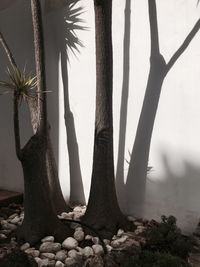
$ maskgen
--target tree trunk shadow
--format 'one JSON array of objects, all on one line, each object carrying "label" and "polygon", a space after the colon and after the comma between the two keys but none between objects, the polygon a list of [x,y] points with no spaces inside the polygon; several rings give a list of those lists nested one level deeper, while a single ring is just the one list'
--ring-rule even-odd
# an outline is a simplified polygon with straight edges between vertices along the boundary
[{"label": "tree trunk shadow", "polygon": [[125,195],[124,173],[125,151],[126,128],[127,122],[128,99],[129,91],[129,87],[130,65],[130,44],[131,22],[131,2],[130,0],[126,0],[125,11],[124,10],[125,21],[124,28],[123,63],[123,75],[122,92],[121,97],[120,120],[119,134],[118,153],[117,167],[116,176],[116,186],[117,194],[120,206],[123,210],[124,210],[126,206]]}]

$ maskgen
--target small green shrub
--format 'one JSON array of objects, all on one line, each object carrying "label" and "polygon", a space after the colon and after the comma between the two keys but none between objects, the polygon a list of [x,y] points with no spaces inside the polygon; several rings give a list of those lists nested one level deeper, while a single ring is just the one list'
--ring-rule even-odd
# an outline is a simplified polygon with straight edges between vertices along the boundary
[{"label": "small green shrub", "polygon": [[172,255],[168,253],[152,252],[153,251],[144,250],[141,254],[137,256],[133,256],[129,258],[121,265],[119,266],[124,267],[191,267],[189,264],[182,259],[178,257]]},{"label": "small green shrub", "polygon": [[162,216],[161,218],[162,222],[149,228],[146,232],[146,236],[147,242],[145,248],[146,249],[156,252],[156,251],[170,253],[173,255],[178,256],[184,259],[186,259],[195,243],[193,239],[191,237],[183,236],[180,229],[177,227],[176,222],[176,218],[172,216],[166,217],[167,216]]}]

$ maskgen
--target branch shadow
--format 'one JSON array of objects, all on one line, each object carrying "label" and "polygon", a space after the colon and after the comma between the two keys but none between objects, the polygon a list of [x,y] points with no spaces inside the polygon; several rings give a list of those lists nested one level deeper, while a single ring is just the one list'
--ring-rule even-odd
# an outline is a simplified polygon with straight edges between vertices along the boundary
[{"label": "branch shadow", "polygon": [[[70,107],[69,95],[68,80],[68,71],[69,53],[70,51],[76,55],[82,45],[75,32],[77,30],[83,30],[86,28],[79,24],[83,21],[79,18],[83,11],[82,7],[76,7],[76,4],[79,3],[79,0],[71,0],[69,1],[60,1],[56,3],[55,1],[47,1],[48,5],[46,5],[46,12],[49,12],[53,23],[52,24],[56,25],[56,36],[53,37],[57,39],[57,62],[59,62],[59,56],[61,60],[61,72],[63,89],[64,105],[64,114],[66,130],[67,140],[67,144],[69,160],[70,182],[70,194],[69,201],[72,206],[79,204],[85,204],[85,198],[81,172],[79,154],[79,150],[76,133],[74,118],[73,114]],[[58,65],[55,71],[58,76]]]}]

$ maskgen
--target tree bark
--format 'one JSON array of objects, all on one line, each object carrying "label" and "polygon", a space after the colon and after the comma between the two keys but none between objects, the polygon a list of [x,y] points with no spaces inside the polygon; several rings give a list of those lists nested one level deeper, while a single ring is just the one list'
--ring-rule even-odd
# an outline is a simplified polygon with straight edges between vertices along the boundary
[{"label": "tree bark", "polygon": [[95,16],[96,44],[96,107],[95,132],[92,178],[91,184],[90,195],[88,205],[84,219],[85,222],[100,231],[103,236],[111,236],[116,232],[117,228],[125,226],[127,222],[120,210],[116,195],[114,175],[113,146],[113,126],[112,103],[113,72],[112,45],[111,28],[112,4],[112,0],[94,0]]},{"label": "tree bark", "polygon": [[44,235],[54,235],[57,240],[61,241],[71,234],[70,228],[62,224],[57,217],[56,211],[54,207],[54,199],[52,199],[52,193],[49,187],[49,177],[54,174],[54,160],[52,157],[52,153],[49,132],[49,128],[47,120],[46,101],[46,94],[43,92],[46,90],[45,71],[45,67],[42,26],[40,0],[31,0],[34,37],[36,71],[38,84],[37,85],[37,100],[35,104],[30,106],[32,110],[31,114],[33,115],[37,112],[38,116],[31,116],[34,123],[35,134],[31,138],[22,150],[22,156],[21,160],[24,176],[24,187],[25,185],[24,194],[24,207],[25,211],[24,216],[24,220],[18,231],[18,239],[24,241],[28,242],[31,244],[37,243]]}]

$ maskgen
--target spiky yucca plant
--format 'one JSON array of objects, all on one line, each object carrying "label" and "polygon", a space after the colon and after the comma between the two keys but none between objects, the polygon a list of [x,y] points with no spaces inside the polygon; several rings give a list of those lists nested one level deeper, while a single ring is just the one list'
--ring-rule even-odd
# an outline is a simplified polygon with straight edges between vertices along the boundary
[{"label": "spiky yucca plant", "polygon": [[36,97],[36,93],[37,93],[35,89],[37,84],[37,78],[30,73],[26,74],[26,70],[21,71],[18,67],[13,66],[12,69],[8,68],[7,71],[7,75],[9,79],[9,81],[0,81],[0,87],[4,88],[4,91],[0,94],[14,93],[15,97],[17,97],[19,102],[23,101],[21,100],[27,101],[27,98],[32,97]]}]

